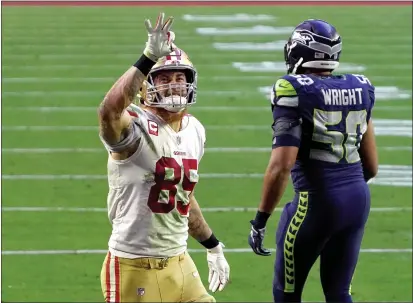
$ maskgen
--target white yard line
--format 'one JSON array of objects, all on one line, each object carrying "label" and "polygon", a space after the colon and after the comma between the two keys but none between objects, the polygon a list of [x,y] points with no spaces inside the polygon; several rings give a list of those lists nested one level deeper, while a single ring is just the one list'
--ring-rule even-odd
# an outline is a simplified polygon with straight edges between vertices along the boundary
[{"label": "white yard line", "polygon": [[[58,97],[81,96],[96,96],[94,97],[104,96],[106,92],[102,91],[78,91],[72,90],[74,91],[3,91],[2,96],[3,98],[12,96],[17,97],[38,97],[53,96]],[[209,96],[220,96],[224,95],[227,96],[248,95],[262,97],[262,94],[253,90],[246,91],[238,90],[225,90],[221,91],[217,90],[218,91],[212,90],[203,90],[202,95]]]},{"label": "white yard line", "polygon": [[[50,113],[59,112],[78,112],[89,111],[91,112],[96,111],[97,107],[79,106],[29,106],[26,107],[21,106],[17,107],[3,107],[2,110],[21,111],[44,112],[52,112]],[[213,111],[217,112],[222,111],[265,111],[271,113],[271,108],[269,102],[264,102],[268,104],[267,106],[213,106],[199,106],[197,105],[190,107],[190,111]],[[405,110],[412,108],[406,106]]]},{"label": "white yard line", "polygon": [[[107,212],[107,208],[100,208],[86,207],[88,208],[80,207],[2,207],[1,210],[3,212],[81,212],[79,213],[88,212]],[[201,209],[204,212],[218,213],[221,212],[255,212],[258,208],[250,207],[206,207]],[[400,212],[411,211],[413,207],[374,207],[369,210],[372,212]],[[276,208],[274,212],[281,212],[283,208]]]},{"label": "white yard line", "polygon": [[412,146],[382,146],[384,147],[378,146],[379,151],[380,150],[389,151],[412,151]]},{"label": "white yard line", "polygon": [[[406,165],[383,165],[379,165],[379,171],[378,176],[370,181],[369,184],[385,186],[408,187],[412,187],[412,166]],[[39,181],[62,180],[107,180],[107,175],[97,175],[93,174],[83,175],[59,174],[14,174],[10,175],[5,173],[2,177],[3,180],[9,180],[13,181],[20,180],[34,180]],[[200,177],[204,179],[235,179],[239,178],[246,179],[263,179],[263,173],[201,173]]]},{"label": "white yard line", "polygon": [[[117,79],[117,77],[3,77],[2,81],[3,84],[14,83],[102,83],[115,82]],[[239,82],[240,81],[251,82],[251,80],[269,80],[270,84],[274,79],[274,75],[245,75],[241,76],[213,76],[209,77],[205,76],[198,76],[198,79],[204,79],[210,81],[231,82],[235,81]],[[370,76],[369,78],[372,80],[384,80],[405,79],[405,76]]]},{"label": "white yard line", "polygon": [[[87,69],[89,68],[96,67],[96,64],[85,63],[79,64],[55,64],[50,64],[27,65],[14,66],[16,65],[6,65],[2,66],[3,70],[22,71],[31,71],[52,70],[64,70],[83,69],[81,68]],[[118,65],[112,64],[104,64],[98,66],[102,69],[106,69],[123,70],[121,69],[123,68]]]},{"label": "white yard line", "polygon": [[[374,179],[371,183],[382,184],[386,181],[389,185],[412,186],[412,166],[396,165],[380,165],[378,177]],[[107,179],[107,175],[100,175],[90,174],[84,175],[46,174],[11,174],[13,175],[6,174],[2,174],[2,180],[102,180]],[[201,173],[199,177],[206,179],[234,179],[236,178],[251,179],[263,178],[263,173]]]},{"label": "white yard line", "polygon": [[[18,71],[22,72],[25,71],[52,71],[79,70],[84,69],[90,71],[90,68],[96,68],[96,64],[86,62],[70,64],[53,64],[53,62],[49,63],[45,60],[37,65],[5,65],[1,67],[4,72],[11,71],[15,72]],[[369,64],[368,68],[376,71],[401,70],[411,70],[408,64],[388,65],[379,64],[375,65]],[[214,70],[227,71],[233,68],[232,64],[196,64],[197,67],[202,67],[203,71],[210,70]],[[98,66],[103,70],[115,72],[123,72],[122,67],[114,64],[103,64]],[[224,53],[228,60],[234,59],[245,60],[245,54],[241,54],[241,56],[235,53]],[[34,56],[30,55],[23,55],[24,58],[18,58],[18,60],[27,59],[34,59]],[[272,75],[280,75],[286,72],[283,71],[273,71]],[[126,56],[129,60],[136,57],[136,55],[128,55]],[[108,55],[112,59],[115,55]],[[122,55],[118,55],[117,58],[122,58]],[[47,58],[54,60],[58,58]],[[8,56],[7,60],[12,60]],[[272,57],[267,59],[272,61]],[[250,77],[246,73],[245,77]]]},{"label": "white yard line", "polygon": [[[3,148],[2,151],[4,153],[23,154],[27,153],[32,154],[39,154],[62,153],[105,153],[104,148]],[[271,147],[212,147],[204,149],[206,152],[211,153],[268,153],[272,150]],[[412,151],[412,146],[378,146],[379,150],[388,151]]]},{"label": "white yard line", "polygon": [[23,154],[27,153],[32,154],[39,154],[60,153],[105,153],[105,150],[101,148],[3,148],[1,153],[8,153],[19,154],[23,153]]},{"label": "white yard line", "polygon": [[[3,126],[2,129],[4,131],[94,131],[98,130],[98,126]],[[266,130],[271,131],[271,125],[269,124],[267,125],[205,125],[206,130]],[[403,129],[404,132],[407,131]]]},{"label": "white yard line", "polygon": [[[108,250],[100,249],[86,249],[84,250],[6,250],[2,251],[2,255],[67,255],[90,254],[106,254]],[[372,248],[370,249],[361,249],[360,252],[363,253],[412,253],[412,248],[398,249]],[[224,248],[225,253],[249,253],[254,254],[250,248]],[[188,253],[205,253],[205,249],[188,249]],[[273,252],[275,252],[274,248],[269,249]]]},{"label": "white yard line", "polygon": [[[7,175],[3,174],[2,177],[3,180],[102,180],[107,179],[107,175],[90,175],[92,174],[84,175],[54,175],[48,174],[40,175],[32,174],[18,175],[20,174],[12,175]],[[253,173],[249,174],[241,173],[206,173],[204,174],[200,174],[200,177],[208,179],[217,179],[240,178],[262,178],[264,174],[260,173]]]},{"label": "white yard line", "polygon": [[[102,91],[83,90],[81,91],[72,90],[56,91],[44,91],[40,90],[30,91],[2,91],[2,98],[9,97],[72,97],[74,96],[79,97],[83,96],[88,97],[103,97],[106,92]],[[204,90],[198,94],[201,96],[216,96],[254,96],[254,97],[268,102],[270,96],[271,86],[258,88],[259,91],[253,90]],[[404,101],[411,102],[411,94],[408,92],[402,92],[395,88],[396,92],[392,93],[388,92],[376,93],[376,100],[381,102],[398,100],[399,101]]]},{"label": "white yard line", "polygon": [[182,20],[190,22],[200,23],[205,22],[210,22],[214,24],[221,23],[236,23],[243,22],[241,23],[252,22],[273,21],[277,19],[277,17],[272,15],[260,14],[253,15],[244,13],[236,13],[238,14],[216,15],[199,15],[185,14],[181,16]]},{"label": "white yard line", "polygon": [[[36,61],[41,61],[73,59],[82,60],[93,60],[109,58],[112,59],[131,59],[136,58],[136,53],[132,53],[133,50],[127,50],[131,53],[119,53],[120,45],[116,48],[113,48],[111,52],[93,54],[77,53],[51,53],[35,55],[36,54],[22,53],[19,54],[7,52],[2,54],[4,60],[9,62],[13,60],[29,60],[36,59]],[[236,58],[244,59],[248,57],[248,54],[244,52],[228,52],[224,53],[222,52],[215,57],[219,58],[228,57],[233,59]],[[394,69],[398,68],[402,70],[412,70],[408,63],[404,65],[400,64],[395,65],[385,64],[369,64],[369,68],[374,68],[378,66],[385,66],[389,69]],[[194,45],[188,44],[186,48],[187,52],[200,51],[205,50],[205,45],[202,44],[198,45]],[[391,54],[381,52],[377,52],[374,58],[388,59],[393,58]],[[201,63],[196,63],[196,67],[203,66],[213,66],[217,68],[222,69],[224,65]],[[399,53],[397,58],[410,58],[411,54],[407,51],[404,53]],[[371,58],[371,54],[362,53],[358,53],[358,58]],[[382,49],[383,45],[377,45],[377,47],[373,47],[372,50],[377,50]],[[274,50],[266,50],[265,53],[273,55]],[[291,32],[293,28],[286,28],[285,31]],[[42,34],[48,34],[43,32]],[[203,57],[207,59],[207,56]]]},{"label": "white yard line", "polygon": [[410,165],[394,165],[380,164],[379,166],[379,170],[395,170],[397,174],[400,170],[407,171],[412,171],[412,166]]},{"label": "white yard line", "polygon": [[[32,106],[22,107],[24,106],[13,107],[3,106],[2,110],[18,111],[47,112],[71,112],[96,111],[96,107],[80,106]],[[215,112],[226,111],[238,111],[247,112],[251,111],[255,112],[258,111],[271,112],[270,103],[266,106],[205,106],[200,106],[196,105],[191,107],[189,111],[211,111]],[[413,107],[409,106],[384,106],[376,105],[374,108],[375,111],[411,111]],[[396,121],[402,121],[401,119]]]},{"label": "white yard line", "polygon": [[4,84],[11,83],[73,83],[71,82],[80,83],[100,83],[113,82],[118,79],[115,77],[4,77],[2,80]]},{"label": "white yard line", "polygon": [[[46,44],[41,44],[46,49],[50,46],[59,46],[63,47],[68,44],[76,44],[84,47],[89,45],[84,43],[98,43],[101,47],[113,45],[115,43],[119,46],[130,45],[130,39],[122,39],[122,37],[117,36],[115,37],[104,34],[100,35],[86,35],[82,34],[81,36],[65,36],[58,40],[53,36],[45,36],[41,38]],[[15,21],[17,23],[13,25],[13,29],[20,29],[22,33],[21,35],[16,35],[14,30],[10,32],[2,32],[2,40],[9,42],[7,45],[26,46],[34,46],[39,45],[39,39],[31,35],[27,34],[27,26],[17,27],[20,25],[21,19],[12,20],[8,18],[11,22]],[[378,42],[381,46],[384,43],[392,43],[392,45],[398,45],[411,46],[411,37],[406,37],[406,35],[394,35],[390,36],[376,37],[370,41],[374,44]],[[96,29],[106,30],[105,29],[104,25],[110,24],[114,22],[118,23],[120,19],[106,18],[99,17],[101,18],[98,20],[89,19],[85,22],[84,19],[77,19],[75,23],[80,23],[84,22],[89,25],[96,25]],[[366,36],[354,36],[347,40],[353,44],[359,43],[365,45],[366,43]],[[186,41],[192,43],[194,42],[194,36],[192,32],[187,35],[180,31],[179,41]],[[44,24],[54,27],[61,25],[61,21],[58,22],[54,20],[44,20]],[[120,25],[121,25],[127,28],[134,25],[133,23],[120,21]],[[65,29],[67,29],[67,22],[65,25]],[[45,16],[47,19],[49,16]]]},{"label": "white yard line", "polygon": [[[2,70],[11,70],[15,71],[30,70],[37,70],[35,71],[44,70],[74,70],[83,68],[87,68],[96,67],[96,64],[91,63],[83,62],[79,64],[74,63],[72,64],[54,64],[53,61],[50,65],[46,62],[42,62],[34,65],[6,65],[2,66]],[[411,66],[407,64],[399,64],[395,65],[387,64],[369,64],[369,69],[382,70],[386,71],[391,70],[405,70],[403,69],[411,70]],[[197,67],[201,67],[200,66],[214,70],[228,70],[232,68],[232,64],[196,64]],[[114,64],[103,64],[98,66],[102,69],[113,69],[122,71],[122,67],[118,65]],[[128,59],[135,58],[137,54],[123,55],[121,54],[117,57],[127,56]],[[240,57],[233,53],[229,53],[226,55],[232,57],[230,58]],[[22,55],[18,55],[31,59],[35,57],[34,55]],[[51,54],[49,59],[56,59]],[[245,58],[246,54],[242,54],[241,58]],[[113,58],[114,55],[107,54],[108,56]],[[284,71],[277,74],[280,74],[286,73]],[[96,58],[92,54],[93,58]],[[42,55],[45,56],[50,56],[48,55]]]},{"label": "white yard line", "polygon": [[[411,120],[393,120],[393,122],[383,122],[378,119],[375,122],[375,132],[376,136],[408,137],[412,137],[412,124]],[[95,131],[99,130],[97,126],[72,126],[68,125],[58,126],[30,126],[19,125],[15,126],[3,126],[1,131]],[[230,132],[242,130],[245,131],[254,131],[261,130],[271,132],[271,126],[270,123],[267,125],[204,125],[208,132],[209,131],[224,130]]]},{"label": "white yard line", "polygon": [[26,126],[20,125],[18,126],[2,126],[2,131],[39,131],[43,132],[44,131],[96,131],[99,129],[98,126],[73,126],[69,125],[53,126]]}]

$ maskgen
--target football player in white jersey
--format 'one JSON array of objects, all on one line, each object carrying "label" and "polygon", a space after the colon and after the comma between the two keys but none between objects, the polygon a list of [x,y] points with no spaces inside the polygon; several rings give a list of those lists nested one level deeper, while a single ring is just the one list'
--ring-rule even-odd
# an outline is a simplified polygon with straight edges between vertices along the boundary
[{"label": "football player in white jersey", "polygon": [[[204,152],[205,129],[195,117],[187,114],[187,108],[196,102],[197,73],[187,55],[173,44],[174,34],[170,30],[174,18],[165,19],[161,12],[154,28],[148,19],[145,23],[148,33],[148,40],[141,58],[119,78],[106,95],[99,108],[100,137],[108,152],[108,176],[109,190],[107,202],[112,231],[109,242],[109,250],[103,264],[101,274],[101,286],[106,302],[215,302],[214,296],[209,295],[202,283],[195,265],[187,251],[188,233],[206,248],[209,271],[209,290],[213,292],[223,289],[228,282],[230,269],[223,253],[222,245],[214,235],[203,217],[193,192],[198,179],[198,166]],[[133,103],[139,91],[138,105]]]}]

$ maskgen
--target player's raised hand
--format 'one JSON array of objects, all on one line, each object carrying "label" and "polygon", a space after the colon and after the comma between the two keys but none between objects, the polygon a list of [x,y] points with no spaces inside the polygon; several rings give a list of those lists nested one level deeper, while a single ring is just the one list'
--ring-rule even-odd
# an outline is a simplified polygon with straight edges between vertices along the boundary
[{"label": "player's raised hand", "polygon": [[251,229],[250,233],[248,237],[248,242],[255,254],[263,256],[269,256],[272,254],[271,253],[268,249],[264,248],[263,244],[265,233],[265,227],[260,229],[254,227],[254,220],[251,220]]},{"label": "player's raised hand", "polygon": [[156,23],[154,28],[149,19],[145,19],[145,26],[147,30],[148,34],[148,40],[143,54],[155,62],[160,58],[169,54],[173,51],[173,42],[175,37],[174,33],[170,31],[174,18],[170,16],[164,23],[165,14],[160,12]]}]

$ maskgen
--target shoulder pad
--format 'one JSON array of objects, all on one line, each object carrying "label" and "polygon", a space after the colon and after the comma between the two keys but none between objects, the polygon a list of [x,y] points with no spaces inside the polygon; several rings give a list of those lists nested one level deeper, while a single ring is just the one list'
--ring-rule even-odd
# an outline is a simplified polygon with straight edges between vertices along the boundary
[{"label": "shoulder pad", "polygon": [[200,139],[201,149],[201,154],[199,158],[198,159],[199,161],[203,157],[205,145],[206,145],[206,132],[205,128],[201,122],[194,116],[190,114],[186,114],[185,116],[189,118],[187,119],[191,119],[189,123],[193,123],[194,126],[198,135],[199,141]]},{"label": "shoulder pad", "polygon": [[195,117],[191,115],[189,115],[189,118],[192,118],[194,122],[196,127],[200,132],[203,138],[205,138],[205,132],[206,134],[205,128],[201,122]]},{"label": "shoulder pad", "polygon": [[281,79],[278,79],[275,85],[275,91],[278,97],[279,96],[288,96],[288,97],[292,96],[296,96],[297,94],[296,90],[292,83],[288,80],[284,78],[279,78]]},{"label": "shoulder pad", "polygon": [[194,116],[191,114],[187,113],[186,112],[185,117],[187,117],[189,123],[193,123],[197,130],[201,130],[202,133],[205,133],[205,129],[202,123]]},{"label": "shoulder pad", "polygon": [[357,74],[351,74],[351,76],[357,79],[361,84],[365,84],[369,86],[374,90],[374,87],[371,82],[365,75]]},{"label": "shoulder pad", "polygon": [[271,101],[273,105],[291,107],[298,107],[298,97],[297,90],[288,78],[289,78],[287,75],[277,80],[277,81],[273,87],[271,94]]}]

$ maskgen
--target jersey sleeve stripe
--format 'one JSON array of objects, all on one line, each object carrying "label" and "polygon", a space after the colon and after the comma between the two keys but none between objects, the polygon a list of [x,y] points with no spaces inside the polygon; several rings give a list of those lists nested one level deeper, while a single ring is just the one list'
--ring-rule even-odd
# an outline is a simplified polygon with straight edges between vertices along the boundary
[{"label": "jersey sleeve stripe", "polygon": [[139,139],[143,135],[141,129],[136,122],[132,121],[124,138],[120,138],[122,140],[116,143],[111,143],[107,142],[105,138],[99,133],[99,137],[101,141],[107,150],[111,152],[121,152],[134,145]]},{"label": "jersey sleeve stripe", "polygon": [[137,105],[133,103],[131,103],[127,108],[127,110],[130,114],[130,112],[134,112],[137,116],[145,114],[144,113],[143,109],[142,109]]},{"label": "jersey sleeve stripe", "polygon": [[130,116],[137,117],[138,117],[138,114],[136,112],[129,110],[126,111],[128,112]]},{"label": "jersey sleeve stripe", "polygon": [[299,101],[298,95],[294,97],[280,97],[280,98],[276,100],[276,105],[280,106],[293,107],[298,107]]}]

